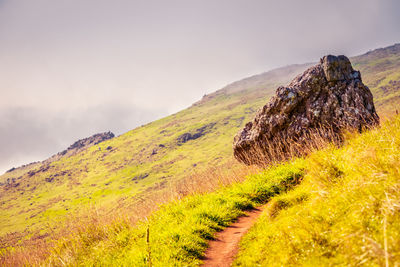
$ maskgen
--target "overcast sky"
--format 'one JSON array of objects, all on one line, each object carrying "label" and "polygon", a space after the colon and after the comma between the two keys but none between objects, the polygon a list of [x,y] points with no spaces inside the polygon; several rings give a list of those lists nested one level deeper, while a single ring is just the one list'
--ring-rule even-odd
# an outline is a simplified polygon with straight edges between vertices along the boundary
[{"label": "overcast sky", "polygon": [[76,140],[98,132],[112,130],[115,134],[120,134],[152,120],[168,115],[189,106],[203,95],[214,91],[233,81],[277,67],[295,63],[315,61],[326,53],[356,55],[372,49],[393,44],[400,41],[400,1],[372,0],[313,1],[201,0],[161,0],[157,1],[149,0],[0,0],[0,172],[21,164],[43,159],[65,148]]}]

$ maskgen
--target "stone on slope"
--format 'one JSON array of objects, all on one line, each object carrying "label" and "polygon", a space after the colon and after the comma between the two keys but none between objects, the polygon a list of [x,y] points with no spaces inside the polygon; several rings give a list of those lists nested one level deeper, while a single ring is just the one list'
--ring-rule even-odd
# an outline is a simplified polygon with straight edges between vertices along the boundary
[{"label": "stone on slope", "polygon": [[60,152],[56,155],[64,155],[68,153],[71,154],[71,153],[80,151],[94,145],[96,145],[104,141],[114,138],[115,135],[112,132],[108,131],[110,132],[98,133],[93,135],[89,137],[81,139],[75,142],[71,145],[65,150],[61,152]]},{"label": "stone on slope", "polygon": [[317,132],[321,137],[329,141],[340,140],[343,129],[354,129],[361,131],[366,128],[379,124],[379,119],[374,106],[372,94],[367,86],[362,83],[360,72],[353,70],[349,59],[344,56],[335,56],[329,55],[322,58],[319,64],[309,68],[302,74],[293,79],[287,87],[282,86],[277,89],[276,94],[269,102],[258,111],[252,122],[247,123],[243,129],[235,136],[233,145],[235,158],[246,164],[263,164],[269,161],[285,159],[303,150],[310,144],[310,135]]}]

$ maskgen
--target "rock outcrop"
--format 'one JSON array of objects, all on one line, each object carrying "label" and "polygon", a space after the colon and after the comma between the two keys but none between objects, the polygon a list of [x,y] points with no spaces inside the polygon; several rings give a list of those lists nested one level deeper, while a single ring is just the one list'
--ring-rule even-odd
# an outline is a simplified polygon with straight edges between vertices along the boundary
[{"label": "rock outcrop", "polygon": [[353,70],[349,59],[344,56],[335,56],[329,55],[322,58],[318,64],[308,69],[302,74],[293,79],[287,87],[282,86],[277,89],[276,94],[267,104],[258,111],[253,121],[246,124],[244,128],[235,136],[233,145],[235,158],[246,164],[261,164],[279,154],[279,160],[289,157],[293,150],[290,144],[296,146],[297,151],[304,149],[309,143],[311,133],[317,132],[319,136],[328,140],[332,139],[341,140],[342,129],[356,129],[360,131],[366,128],[379,124],[379,119],[374,106],[373,97],[368,87],[362,83],[360,72]]},{"label": "rock outcrop", "polygon": [[[7,171],[7,174],[18,170],[20,171],[26,169],[26,172],[30,178],[38,172],[44,172],[48,170],[50,163],[61,158],[62,157],[66,157],[74,155],[90,147],[91,146],[96,145],[102,142],[110,139],[116,136],[112,132],[108,131],[110,132],[98,133],[93,135],[89,137],[81,139],[75,142],[66,149],[56,154],[45,160],[41,161],[34,162],[20,166],[21,167],[14,167]],[[35,165],[40,166],[40,168],[36,170],[29,170],[34,169]],[[109,146],[105,149],[109,151],[113,148]]]},{"label": "rock outcrop", "polygon": [[113,133],[109,131],[110,132],[107,132],[95,134],[89,137],[81,139],[75,142],[71,145],[65,150],[59,153],[59,154],[63,155],[71,151],[75,151],[84,149],[97,144],[106,140],[110,139],[114,137]]},{"label": "rock outcrop", "polygon": [[197,129],[193,132],[188,132],[181,135],[177,138],[177,142],[179,146],[180,145],[187,142],[191,140],[194,140],[201,137],[206,134],[214,127],[216,123],[209,123]]}]

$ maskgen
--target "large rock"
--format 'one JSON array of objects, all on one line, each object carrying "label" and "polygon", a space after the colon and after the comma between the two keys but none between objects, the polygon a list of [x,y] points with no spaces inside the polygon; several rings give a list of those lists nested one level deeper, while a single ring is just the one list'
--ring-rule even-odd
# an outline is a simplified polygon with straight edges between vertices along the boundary
[{"label": "large rock", "polygon": [[302,74],[293,79],[287,87],[282,86],[277,89],[276,94],[267,104],[258,111],[253,121],[246,124],[244,128],[234,137],[234,157],[245,164],[261,164],[275,159],[280,160],[287,158],[295,153],[306,149],[312,133],[318,133],[322,138],[340,140],[343,129],[356,129],[361,132],[364,128],[379,124],[379,119],[374,106],[373,97],[368,87],[362,83],[360,72],[353,70],[349,59],[344,56],[335,56],[329,55],[322,58],[319,64],[308,69]]}]

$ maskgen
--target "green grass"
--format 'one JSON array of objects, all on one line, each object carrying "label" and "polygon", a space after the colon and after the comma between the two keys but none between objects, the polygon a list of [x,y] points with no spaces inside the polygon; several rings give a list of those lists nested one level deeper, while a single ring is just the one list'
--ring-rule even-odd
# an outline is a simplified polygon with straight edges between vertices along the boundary
[{"label": "green grass", "polygon": [[269,207],[242,241],[239,255],[234,266],[331,266],[335,265],[346,266],[385,266],[385,251],[389,252],[387,258],[392,267],[400,263],[400,116],[394,120],[387,122],[381,129],[372,131],[349,141],[347,145],[340,149],[330,149],[318,152],[307,158],[307,166],[302,184],[291,191],[272,199]]}]

